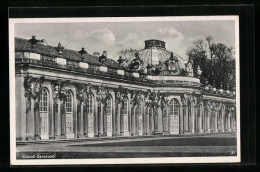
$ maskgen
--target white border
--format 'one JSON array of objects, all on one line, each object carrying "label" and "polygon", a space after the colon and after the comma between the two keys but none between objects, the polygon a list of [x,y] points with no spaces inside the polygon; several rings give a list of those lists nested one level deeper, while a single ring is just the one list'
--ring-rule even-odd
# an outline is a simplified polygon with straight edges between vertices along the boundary
[{"label": "white border", "polygon": [[[86,18],[21,18],[17,19],[9,18],[9,67],[10,103],[10,159],[11,165],[59,165],[82,164],[149,164],[158,164],[163,163],[167,164],[172,163],[237,163],[241,161],[240,142],[240,76],[240,70],[239,66],[240,61],[239,54],[239,16],[196,16],[174,17],[166,16],[168,17],[118,17]],[[209,21],[211,20],[219,21],[224,20],[235,20],[235,48],[236,52],[235,56],[236,60],[236,94],[237,128],[237,156],[235,157],[224,156],[220,157],[175,157],[167,158],[169,157],[155,158],[123,158],[115,159],[111,158],[101,159],[50,159],[40,160],[36,159],[32,160],[16,160],[16,150],[15,107],[15,73],[14,34],[14,23],[67,23],[92,22],[130,22],[153,21]]]}]

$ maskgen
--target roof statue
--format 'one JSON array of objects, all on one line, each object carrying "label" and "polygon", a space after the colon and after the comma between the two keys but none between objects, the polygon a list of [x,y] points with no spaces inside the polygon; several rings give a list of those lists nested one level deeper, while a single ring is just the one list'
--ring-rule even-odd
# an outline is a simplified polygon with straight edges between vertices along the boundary
[{"label": "roof statue", "polygon": [[100,61],[103,65],[107,60],[107,52],[105,51],[103,51],[103,53],[99,58],[99,63]]},{"label": "roof statue", "polygon": [[79,52],[81,56],[85,54],[86,54],[88,53],[84,50],[86,49],[82,47],[82,48]]},{"label": "roof statue", "polygon": [[120,65],[127,59],[123,59],[122,56],[119,56],[119,59],[117,61]]},{"label": "roof statue", "polygon": [[189,60],[185,65],[185,69],[187,76],[189,76],[193,77],[194,76],[193,69],[193,61],[194,60],[190,59]]},{"label": "roof statue", "polygon": [[58,54],[62,54],[62,53],[64,49],[64,45],[63,47],[59,41],[57,48],[56,46],[56,50],[58,51]]},{"label": "roof statue", "polygon": [[31,43],[31,47],[34,48],[38,42],[44,42],[43,38],[42,40],[38,40],[34,37],[36,36],[32,36],[32,38],[27,41]]},{"label": "roof statue", "polygon": [[178,58],[178,55],[173,53],[173,52],[166,50],[165,46],[165,42],[160,40],[156,40],[152,39],[153,40],[146,40],[145,43],[145,48],[138,51],[139,52],[135,54],[135,59],[134,59],[129,63],[128,68],[131,70],[143,72],[148,74],[149,75],[179,75],[181,74],[181,70],[179,64],[180,62]]},{"label": "roof statue", "polygon": [[141,70],[141,68],[143,64],[143,60],[141,59],[140,58],[138,53],[135,53],[135,59],[133,59],[129,65],[129,69],[133,71],[137,71]]}]

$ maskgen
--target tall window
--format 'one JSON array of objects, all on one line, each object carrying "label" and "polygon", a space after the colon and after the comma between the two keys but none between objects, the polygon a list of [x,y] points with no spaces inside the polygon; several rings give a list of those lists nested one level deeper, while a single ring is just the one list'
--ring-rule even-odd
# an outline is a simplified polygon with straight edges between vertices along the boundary
[{"label": "tall window", "polygon": [[73,131],[73,120],[72,116],[73,108],[73,99],[72,99],[73,97],[71,91],[69,91],[67,95],[65,107],[66,107],[66,132],[70,133],[71,132]]},{"label": "tall window", "polygon": [[176,99],[174,99],[174,115],[177,115],[178,116],[180,112],[180,108],[179,101]]},{"label": "tall window", "polygon": [[128,112],[128,105],[127,98],[124,98],[123,103],[123,114],[126,114],[127,116]]},{"label": "tall window", "polygon": [[[44,88],[42,91],[40,96],[39,109],[41,120],[41,135],[42,139],[46,138],[42,135],[48,134],[48,103],[49,105],[48,93],[47,89]],[[48,135],[47,138],[45,139],[48,139]]]},{"label": "tall window", "polygon": [[48,93],[46,89],[43,89],[41,94],[40,97],[40,102],[39,111],[42,112],[48,112]]},{"label": "tall window", "polygon": [[69,91],[68,95],[67,93],[66,104],[66,113],[72,113],[72,93]]},{"label": "tall window", "polygon": [[127,131],[128,129],[128,118],[127,120],[128,116],[128,99],[125,97],[123,101],[123,107],[124,121],[123,119],[124,123],[124,130]]},{"label": "tall window", "polygon": [[112,104],[111,98],[108,98],[106,104],[107,102],[107,108],[106,106],[107,110],[106,108],[107,112],[106,110],[107,115],[111,115],[112,111],[112,109],[111,102]]},{"label": "tall window", "polygon": [[169,106],[169,115],[173,115],[174,113],[173,101],[170,101]]},{"label": "tall window", "polygon": [[88,100],[87,105],[87,112],[89,113],[93,113],[93,97],[90,93],[88,96],[88,98],[87,102]]},{"label": "tall window", "polygon": [[109,97],[106,102],[107,104],[106,110],[107,118],[107,128],[109,132],[111,129],[111,120],[112,116],[111,118],[112,114],[111,116],[112,112],[112,101],[110,97]]}]

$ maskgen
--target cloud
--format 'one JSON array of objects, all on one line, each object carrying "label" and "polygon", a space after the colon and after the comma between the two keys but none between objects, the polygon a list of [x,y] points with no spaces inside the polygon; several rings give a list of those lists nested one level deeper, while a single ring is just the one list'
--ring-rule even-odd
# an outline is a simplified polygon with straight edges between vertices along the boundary
[{"label": "cloud", "polygon": [[116,42],[116,46],[120,47],[122,49],[137,48],[143,46],[142,44],[143,42],[144,41],[140,40],[140,36],[136,34],[132,33],[126,33],[128,34],[124,37],[120,39]]},{"label": "cloud", "polygon": [[162,36],[163,37],[172,37],[176,39],[176,38],[182,40],[184,39],[184,35],[180,32],[175,29],[176,28],[170,27],[168,28],[160,28],[158,31],[158,35]]},{"label": "cloud", "polygon": [[115,42],[115,36],[113,32],[108,29],[97,29],[99,30],[95,30],[89,33],[91,34],[88,35],[88,39],[89,39],[96,43],[109,44],[114,44]]}]

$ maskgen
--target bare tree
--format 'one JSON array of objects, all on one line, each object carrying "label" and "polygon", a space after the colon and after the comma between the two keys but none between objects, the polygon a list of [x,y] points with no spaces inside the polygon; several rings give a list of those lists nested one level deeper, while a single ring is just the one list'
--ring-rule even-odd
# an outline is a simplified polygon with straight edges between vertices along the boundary
[{"label": "bare tree", "polygon": [[196,70],[198,65],[200,66],[203,72],[202,73],[201,80],[203,84],[207,81],[212,85],[218,88],[223,86],[225,88],[229,87],[228,88],[232,90],[235,86],[235,62],[234,55],[235,53],[233,48],[226,45],[222,43],[215,43],[213,42],[214,38],[211,36],[207,36],[206,38],[207,44],[202,41],[204,40],[199,40],[195,42],[194,43],[193,47],[190,48],[187,52],[188,57],[192,59],[193,59],[194,65],[194,73],[197,74]]}]

